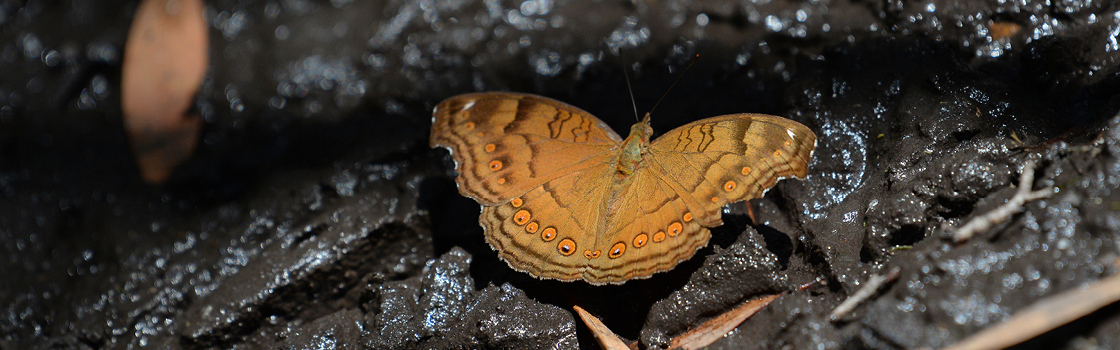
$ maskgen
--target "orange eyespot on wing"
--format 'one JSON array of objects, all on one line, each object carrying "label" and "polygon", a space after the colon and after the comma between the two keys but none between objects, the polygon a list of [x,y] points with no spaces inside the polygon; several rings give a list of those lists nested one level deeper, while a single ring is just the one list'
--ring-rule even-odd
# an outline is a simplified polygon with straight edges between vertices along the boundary
[{"label": "orange eyespot on wing", "polygon": [[668,226],[667,230],[669,237],[673,237],[682,232],[683,228],[682,224],[677,222],[673,222]]},{"label": "orange eyespot on wing", "polygon": [[636,248],[640,248],[644,246],[648,241],[648,235],[644,233],[642,233],[634,237],[632,242],[634,247]]},{"label": "orange eyespot on wing", "polygon": [[608,252],[608,257],[612,259],[616,259],[620,257],[626,250],[626,246],[623,242],[618,242],[612,246]]},{"label": "orange eyespot on wing", "polygon": [[541,233],[541,239],[546,242],[547,242],[551,241],[556,238],[557,234],[556,228],[548,227]]},{"label": "orange eyespot on wing", "polygon": [[530,220],[531,216],[531,214],[526,210],[520,210],[514,214],[514,222],[515,222],[519,225],[523,225]]},{"label": "orange eyespot on wing", "polygon": [[558,252],[564,256],[568,256],[574,253],[576,249],[576,243],[571,239],[563,239],[557,247]]}]

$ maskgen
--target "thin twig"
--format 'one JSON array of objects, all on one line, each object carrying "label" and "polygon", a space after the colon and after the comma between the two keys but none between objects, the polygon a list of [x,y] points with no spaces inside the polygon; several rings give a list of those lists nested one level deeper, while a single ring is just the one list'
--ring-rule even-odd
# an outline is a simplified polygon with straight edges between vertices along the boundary
[{"label": "thin twig", "polygon": [[880,290],[886,283],[894,281],[899,276],[900,268],[894,267],[885,274],[881,275],[877,274],[870,277],[859,290],[854,293],[846,300],[839,305],[830,313],[829,320],[832,322],[836,322],[847,316],[851,312],[858,306],[867,300]]},{"label": "thin twig", "polygon": [[1010,319],[975,334],[946,349],[947,350],[974,349],[999,349],[1006,348],[1030,339],[1064,325],[1120,300],[1120,274],[1113,274],[1086,287],[1068,291],[1041,300],[1029,307],[1014,314]]},{"label": "thin twig", "polygon": [[1014,196],[1008,202],[989,212],[972,219],[952,234],[954,242],[959,243],[967,240],[979,233],[986,231],[994,225],[1007,221],[1013,215],[1023,210],[1023,206],[1026,202],[1052,196],[1055,190],[1051,187],[1031,192],[1034,176],[1035,160],[1029,160],[1024,164],[1020,179],[1019,186]]}]

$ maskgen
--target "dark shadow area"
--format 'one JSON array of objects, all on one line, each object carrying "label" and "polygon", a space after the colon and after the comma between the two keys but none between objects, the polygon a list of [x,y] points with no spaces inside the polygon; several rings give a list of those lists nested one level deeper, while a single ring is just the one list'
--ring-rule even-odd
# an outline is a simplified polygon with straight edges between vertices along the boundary
[{"label": "dark shadow area", "polygon": [[766,248],[778,258],[778,261],[782,269],[788,268],[790,259],[794,252],[794,248],[793,241],[788,234],[777,230],[768,226],[758,226],[754,228],[763,238],[766,244]]}]

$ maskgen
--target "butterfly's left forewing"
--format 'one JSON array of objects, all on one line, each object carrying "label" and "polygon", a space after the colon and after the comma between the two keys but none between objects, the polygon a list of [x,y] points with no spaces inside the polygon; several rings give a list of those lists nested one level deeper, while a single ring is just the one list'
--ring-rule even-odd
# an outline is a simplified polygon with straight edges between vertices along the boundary
[{"label": "butterfly's left forewing", "polygon": [[451,150],[460,174],[456,179],[461,193],[477,200],[485,206],[497,205],[539,186],[550,180],[603,162],[610,158],[622,139],[603,123],[586,112],[558,101],[534,95],[510,93],[477,93],[456,96],[442,102],[435,108],[430,142],[432,147],[441,146]]},{"label": "butterfly's left forewing", "polygon": [[608,195],[621,138],[595,117],[575,107],[539,96],[510,93],[481,93],[456,96],[439,104],[434,112],[431,145],[450,148],[460,173],[456,180],[463,195],[476,199],[483,207],[479,222],[485,230],[486,240],[512,268],[538,277],[565,280],[581,279],[588,269],[590,251],[596,236],[602,232],[606,213],[603,203]]}]

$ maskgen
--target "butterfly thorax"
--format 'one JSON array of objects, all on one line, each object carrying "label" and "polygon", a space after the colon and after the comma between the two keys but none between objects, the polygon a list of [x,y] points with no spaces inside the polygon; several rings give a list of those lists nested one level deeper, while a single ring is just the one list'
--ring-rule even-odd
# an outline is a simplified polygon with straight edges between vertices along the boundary
[{"label": "butterfly thorax", "polygon": [[647,113],[644,119],[640,122],[632,125],[630,134],[623,142],[616,166],[617,174],[619,180],[625,180],[638,169],[644,155],[646,154],[652,132],[652,129],[649,123],[649,114]]}]

